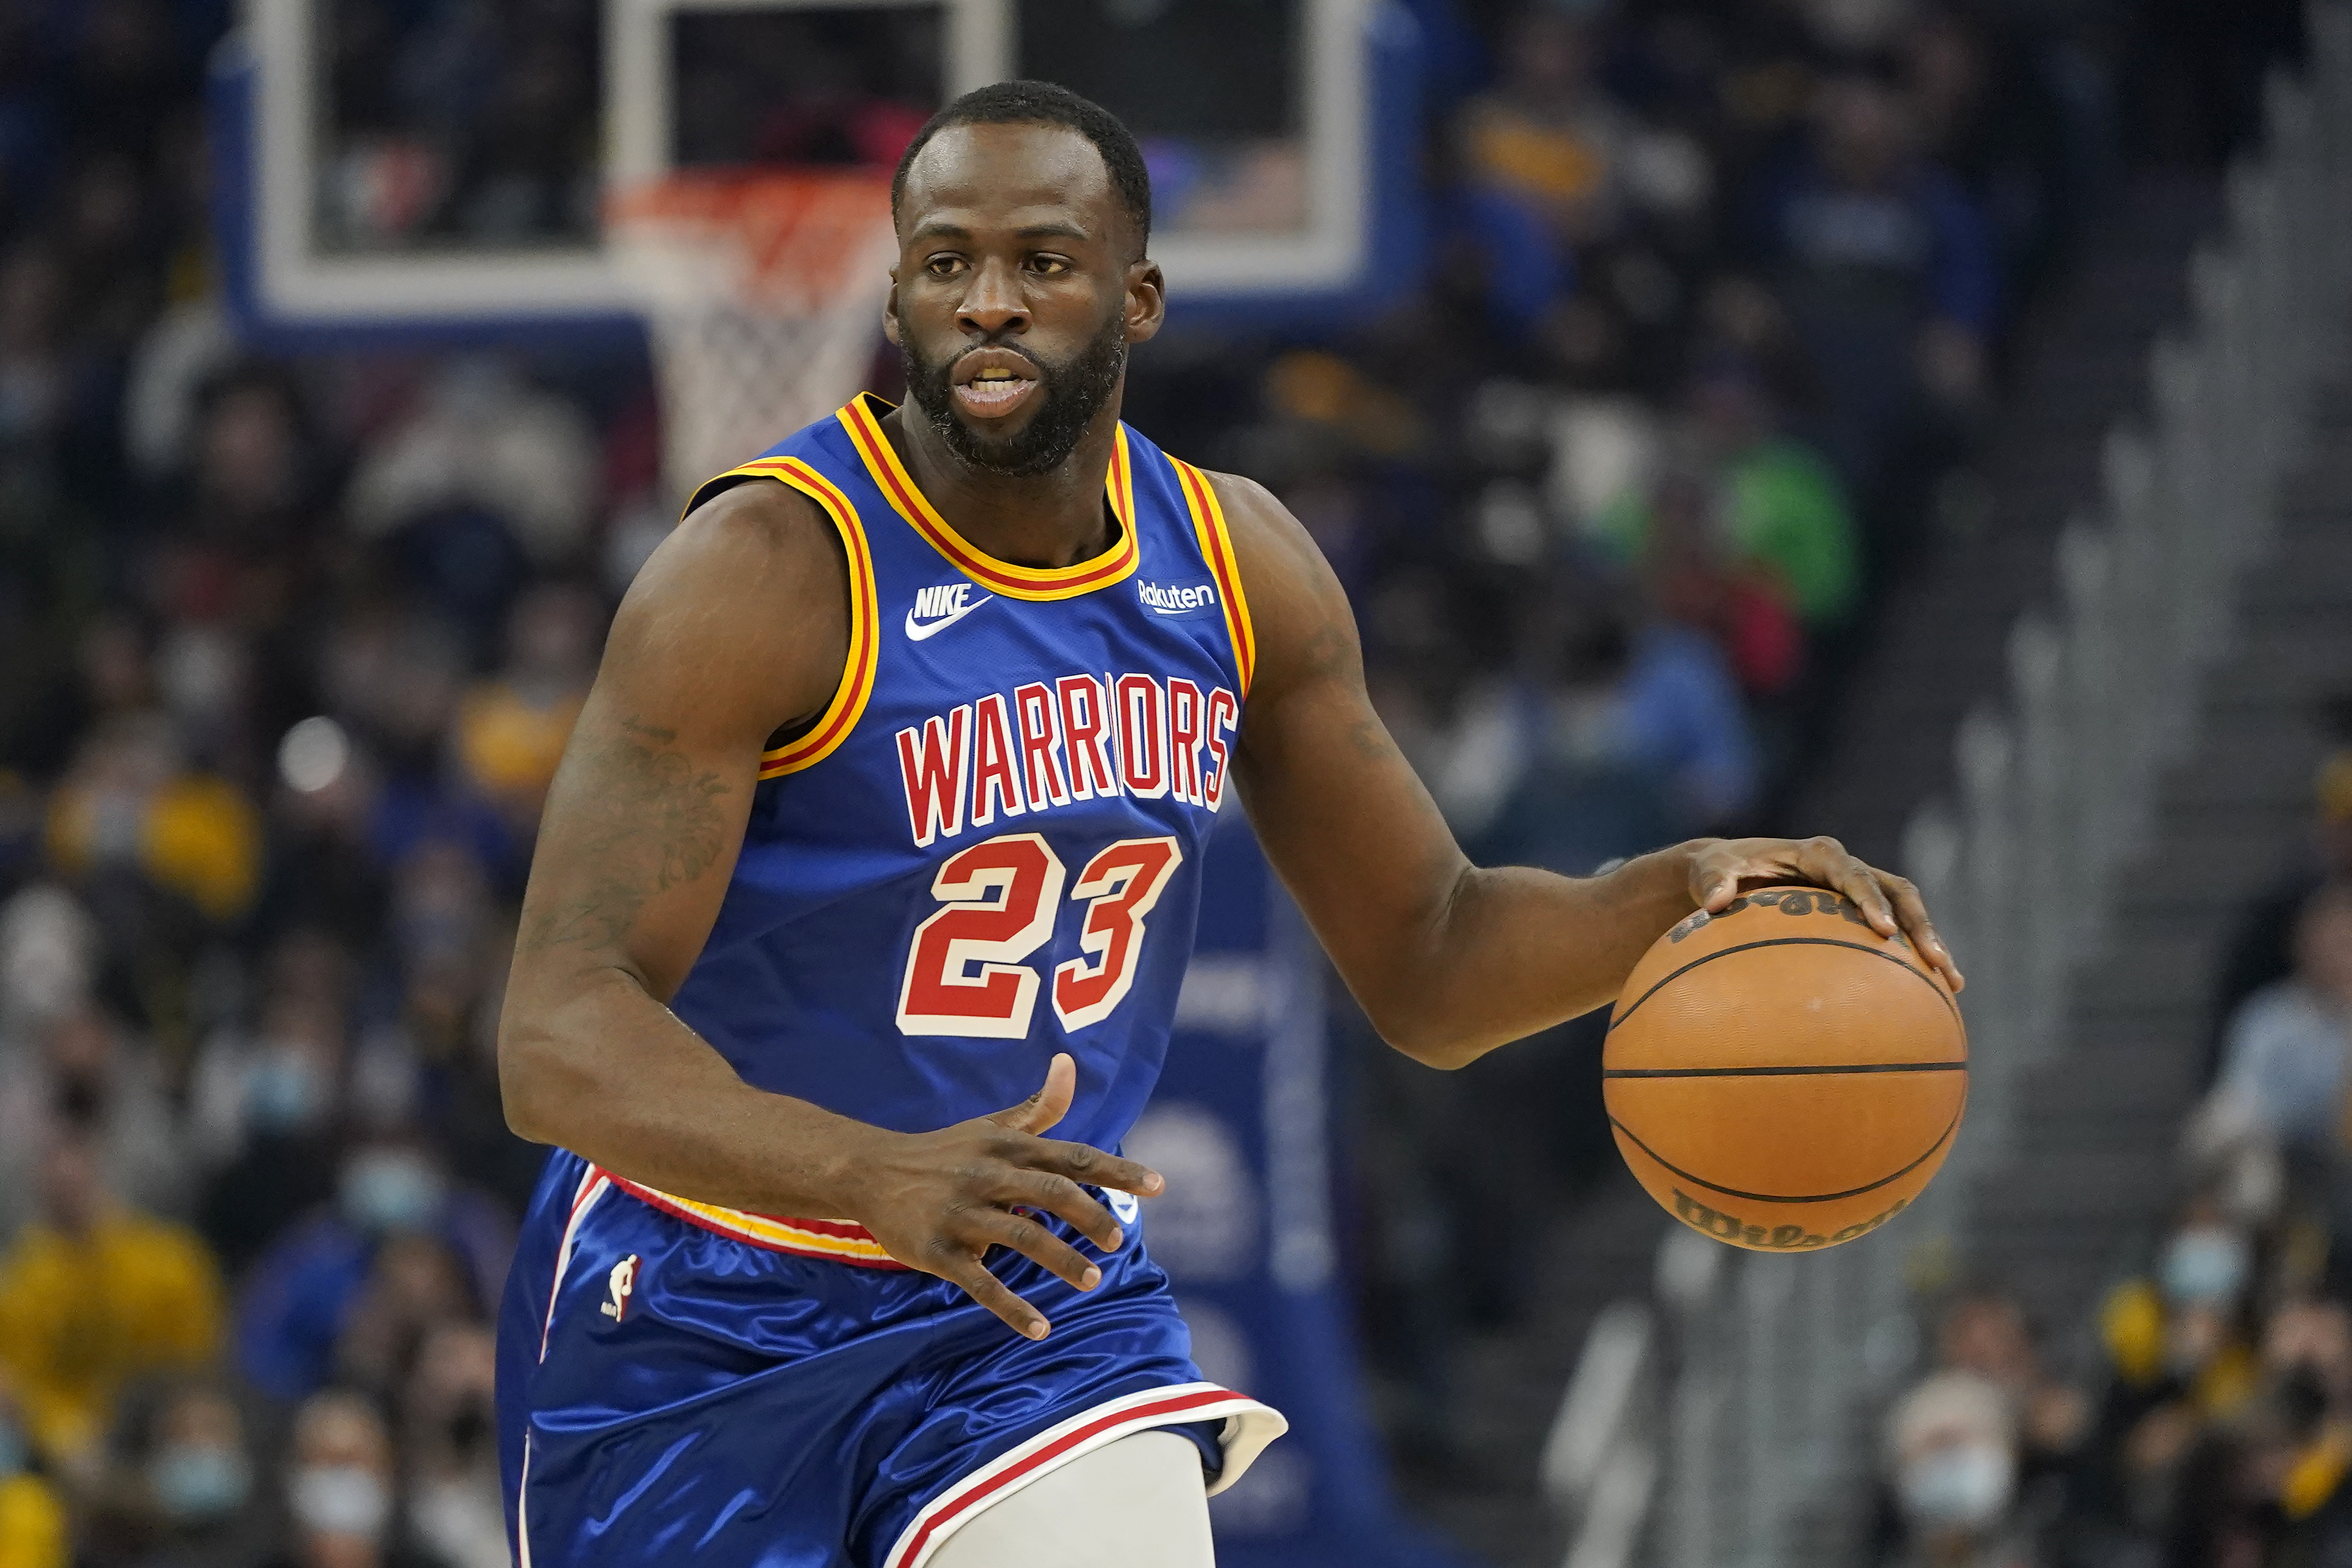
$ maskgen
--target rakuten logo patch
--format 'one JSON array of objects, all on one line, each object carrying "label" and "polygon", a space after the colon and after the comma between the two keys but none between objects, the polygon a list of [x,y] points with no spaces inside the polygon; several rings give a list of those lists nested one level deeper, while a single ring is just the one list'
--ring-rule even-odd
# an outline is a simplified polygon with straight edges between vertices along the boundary
[{"label": "rakuten logo patch", "polygon": [[1214,606],[1218,601],[1213,585],[1167,586],[1141,580],[1138,585],[1138,597],[1144,606],[1162,614],[1181,614]]}]

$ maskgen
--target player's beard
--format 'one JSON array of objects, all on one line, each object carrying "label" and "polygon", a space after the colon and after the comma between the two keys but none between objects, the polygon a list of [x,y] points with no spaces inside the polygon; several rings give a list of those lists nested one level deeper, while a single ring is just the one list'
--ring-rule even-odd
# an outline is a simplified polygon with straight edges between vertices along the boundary
[{"label": "player's beard", "polygon": [[933,362],[903,340],[900,346],[909,396],[954,455],[975,467],[1008,476],[1024,477],[1046,474],[1065,462],[1118,386],[1127,352],[1124,319],[1115,313],[1096,338],[1063,362],[1048,361],[1021,344],[992,343],[1026,359],[1036,371],[1042,404],[1019,434],[995,441],[977,434],[956,414],[950,378],[955,361],[968,348],[945,361]]}]

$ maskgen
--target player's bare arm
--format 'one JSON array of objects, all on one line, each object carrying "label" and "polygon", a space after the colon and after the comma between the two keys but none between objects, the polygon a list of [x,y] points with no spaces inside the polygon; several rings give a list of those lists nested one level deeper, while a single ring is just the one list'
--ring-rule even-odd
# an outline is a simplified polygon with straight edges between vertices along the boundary
[{"label": "player's bare arm", "polygon": [[1695,909],[1720,910],[1747,887],[1795,881],[1837,889],[1885,936],[1902,930],[1957,989],[1962,979],[1911,883],[1853,857],[1834,840],[1697,840],[1639,857],[1606,875],[1578,879],[1526,868],[1475,868],[1463,854],[1439,811],[1373,709],[1365,688],[1357,629],[1343,591],[1307,532],[1262,486],[1230,476],[1213,476],[1240,557],[1261,656],[1246,707],[1236,778],[1265,850],[1382,1038],[1431,1066],[1458,1067],[1499,1046],[1612,1002],[1637,959],[1664,931]]},{"label": "player's bare arm", "polygon": [[725,492],[697,510],[649,560],[618,611],[600,672],[550,794],[526,895],[499,1042],[500,1079],[509,1122],[521,1136],[556,1144],[649,1187],[753,1212],[842,1218],[864,1225],[898,1260],[955,1281],[1021,1333],[1041,1337],[1045,1321],[980,1266],[988,1246],[1011,1246],[1084,1290],[1099,1270],[1015,1206],[1059,1215],[1108,1251],[1124,1239],[1118,1225],[1078,1182],[1150,1196],[1161,1185],[1153,1172],[1085,1145],[1040,1138],[1069,1105],[1073,1068],[1058,1057],[1038,1093],[1022,1105],[925,1134],[889,1133],[751,1086],[666,1007],[710,934],[741,844],[764,749],[776,733],[822,712],[841,675],[848,640],[846,569],[830,525],[813,504],[780,484],[753,482]]}]

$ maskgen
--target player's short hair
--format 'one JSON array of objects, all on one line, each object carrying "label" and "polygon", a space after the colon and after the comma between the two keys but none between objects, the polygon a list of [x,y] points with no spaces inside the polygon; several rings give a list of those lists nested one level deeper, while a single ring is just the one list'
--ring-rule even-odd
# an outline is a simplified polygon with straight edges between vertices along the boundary
[{"label": "player's short hair", "polygon": [[1037,123],[1067,127],[1086,138],[1100,154],[1117,199],[1134,225],[1139,256],[1147,245],[1150,225],[1151,199],[1149,172],[1135,137],[1118,119],[1091,100],[1056,83],[1025,79],[997,82],[968,92],[936,112],[919,131],[898,161],[890,188],[894,219],[900,205],[910,164],[937,132],[956,125]]}]

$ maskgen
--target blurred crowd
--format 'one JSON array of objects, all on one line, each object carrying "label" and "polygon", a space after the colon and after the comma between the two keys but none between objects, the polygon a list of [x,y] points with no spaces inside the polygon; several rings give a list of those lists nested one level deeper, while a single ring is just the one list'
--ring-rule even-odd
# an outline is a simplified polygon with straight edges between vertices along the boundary
[{"label": "blurred crowd", "polygon": [[[509,1561],[492,1437],[492,1308],[540,1154],[505,1130],[490,1051],[508,939],[541,797],[593,669],[611,602],[667,522],[655,486],[658,432],[644,365],[415,354],[267,360],[243,348],[217,300],[207,203],[202,68],[228,9],[185,0],[0,6],[0,1563],[495,1568]],[[467,7],[493,65],[532,9]],[[495,169],[467,187],[485,213],[500,202]]]},{"label": "blurred crowd", "polygon": [[1954,1291],[1942,1308],[1933,1372],[1901,1397],[1885,1422],[1882,1562],[1916,1568],[2323,1568],[2352,1562],[2352,749],[2320,769],[2305,851],[2275,884],[2240,911],[2216,990],[2208,1088],[2184,1129],[2177,1167],[2149,1176],[2172,1187],[2171,1213],[2096,1314],[2045,1358],[2015,1298],[1986,1286]]},{"label": "blurred crowd", "polygon": [[[1578,873],[1699,832],[1836,830],[1784,820],[1792,782],[1822,750],[1839,692],[1893,583],[1976,528],[1994,500],[1979,473],[2011,366],[2116,188],[2151,167],[2211,169],[2248,138],[2262,69],[2297,47],[2293,7],[1785,0],[1713,5],[1562,0],[1510,5],[1417,6],[1439,91],[1430,143],[1431,276],[1416,297],[1339,338],[1277,348],[1244,384],[1230,361],[1193,372],[1250,414],[1190,448],[1271,484],[1311,529],[1358,604],[1373,698],[1473,856]],[[1599,1102],[1596,1025],[1588,1019],[1436,1082],[1357,1040],[1359,1252],[1381,1407],[1399,1448],[1444,1480],[1474,1480],[1458,1366],[1472,1333],[1520,1321],[1536,1281],[1521,1248],[1588,1176],[1614,1161]],[[1155,431],[1181,414],[1145,381],[1142,419]]]},{"label": "blurred crowd", "polygon": [[[203,63],[230,18],[226,0],[37,0],[0,8],[0,1565],[491,1568],[506,1561],[490,1427],[490,1311],[539,1155],[505,1130],[490,1054],[507,950],[541,800],[593,669],[609,610],[668,524],[651,376],[637,352],[251,352],[222,308],[209,225]],[[1171,338],[1141,361],[1133,417],[1175,451],[1264,477],[1308,524],[1358,603],[1377,702],[1474,853],[1578,871],[1692,832],[1769,821],[1885,582],[1972,502],[1969,476],[2018,325],[2141,122],[2215,157],[2244,124],[2262,27],[2182,35],[2163,67],[2189,87],[2135,112],[2122,85],[2141,12],[2126,5],[1964,5],[1921,0],[1589,0],[1490,5],[1416,0],[1427,110],[1428,277],[1351,330],[1306,340]],[[327,39],[337,126],[354,139],[324,186],[330,241],[543,240],[576,231],[596,9],[585,0],[349,0]],[[1509,1228],[1569,1138],[1559,1048],[1444,1092],[1376,1078],[1361,1098],[1367,1299],[1414,1431],[1443,1443],[1448,1336],[1513,1308]],[[2340,1444],[2341,1313],[2306,1299],[2257,1321],[2243,1281],[2215,1330],[2250,1391],[2322,1367],[2274,1431]],[[2259,992],[2224,1077],[2253,1098],[2296,1081],[2314,1009]],[[918,116],[854,100],[790,146],[886,160]],[[2057,1432],[2062,1415],[1969,1385],[1912,1422]],[[2128,1434],[2179,1403],[2178,1333],[2158,1327],[2145,1401]],[[1993,1306],[1965,1341],[1996,1383],[2015,1372],[2014,1325]],[[2175,1310],[2170,1261],[2137,1310],[2161,1326]],[[2249,1228],[2234,1256],[2250,1282],[2278,1249]]]}]

